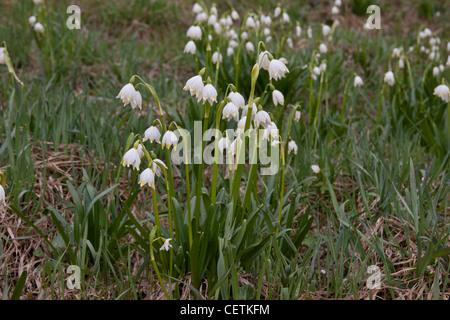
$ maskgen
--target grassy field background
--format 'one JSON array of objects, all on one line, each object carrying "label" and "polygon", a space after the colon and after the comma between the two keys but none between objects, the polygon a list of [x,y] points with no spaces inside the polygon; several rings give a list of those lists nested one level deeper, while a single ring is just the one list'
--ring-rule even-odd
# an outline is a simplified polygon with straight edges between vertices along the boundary
[{"label": "grassy field background", "polygon": [[[133,180],[131,173],[124,172],[115,180],[129,132],[143,133],[158,113],[151,96],[143,92],[143,110],[138,112],[124,107],[115,96],[132,75],[137,74],[153,85],[172,119],[188,128],[197,117],[182,87],[195,70],[193,58],[182,53],[186,40],[186,30],[193,22],[192,1],[135,0],[131,1],[47,1],[47,36],[44,46],[39,47],[27,20],[34,10],[33,2],[3,0],[0,5],[0,41],[5,41],[17,74],[25,86],[13,85],[5,67],[0,65],[0,169],[7,177],[7,207],[0,207],[0,294],[3,298],[38,299],[163,299],[164,295],[146,255],[135,247],[134,238],[126,232],[118,242],[125,249],[117,256],[108,255],[108,245],[87,259],[92,249],[81,244],[73,256],[86,271],[82,290],[65,289],[68,261],[64,236],[65,225],[54,221],[72,221],[77,214],[91,210],[114,216],[120,211],[119,201],[126,202],[132,193],[129,186]],[[440,37],[443,45],[449,40],[449,8],[439,1],[378,1],[382,11],[382,30],[361,33],[368,1],[344,1],[345,7],[331,49],[334,53],[328,60],[328,91],[323,103],[325,115],[316,139],[307,129],[308,83],[300,68],[310,61],[311,49],[300,40],[286,55],[294,80],[285,79],[281,83],[287,101],[301,101],[304,107],[301,124],[293,126],[292,135],[300,148],[297,155],[290,155],[286,169],[286,184],[292,191],[284,196],[295,199],[295,222],[299,224],[306,213],[313,217],[312,226],[295,256],[266,264],[259,274],[237,270],[238,297],[270,299],[450,299],[449,255],[441,250],[448,250],[450,241],[449,150],[446,140],[433,132],[431,140],[421,124],[422,113],[396,113],[391,110],[410,110],[408,74],[404,74],[398,94],[383,102],[380,123],[376,124],[380,88],[393,47],[414,45],[419,27],[428,27]],[[433,97],[433,89],[441,81],[430,76],[424,82],[422,76],[429,64],[417,58],[412,62],[413,90],[418,100],[418,109],[436,108],[435,119],[446,119],[446,104]],[[321,23],[330,23],[331,1],[279,1],[300,25],[320,28]],[[345,125],[338,123],[345,82],[355,72],[363,77],[365,85],[349,95]],[[142,188],[130,210],[136,220],[146,220],[152,211],[152,193]],[[233,6],[240,12],[250,9],[272,12],[278,3],[262,0],[249,3],[230,1],[217,4],[219,11]],[[67,16],[66,9],[72,3],[82,8],[82,30],[68,30],[65,26]],[[378,290],[369,290],[366,285],[369,265],[378,265],[383,275],[383,287]],[[183,198],[186,188],[181,170],[175,170],[175,190]],[[178,298],[195,298],[187,285],[180,289]],[[102,192],[113,186],[117,180],[116,199]],[[311,170],[313,163],[320,166],[323,176],[316,177]],[[446,132],[445,120],[436,123],[436,131]],[[179,276],[184,283],[190,283],[190,274]],[[448,81],[450,73],[448,68],[440,75]],[[23,290],[13,291],[23,279]],[[158,200],[164,203],[168,196],[160,194]],[[269,253],[262,252],[261,266]],[[202,294],[208,289],[203,285],[199,290]]]}]

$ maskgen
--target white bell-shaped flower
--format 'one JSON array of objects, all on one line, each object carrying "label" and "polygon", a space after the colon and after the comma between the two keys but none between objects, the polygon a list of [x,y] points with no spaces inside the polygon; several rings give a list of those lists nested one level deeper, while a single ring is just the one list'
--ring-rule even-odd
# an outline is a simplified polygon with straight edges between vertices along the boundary
[{"label": "white bell-shaped flower", "polygon": [[141,187],[147,184],[152,188],[155,189],[155,175],[154,171],[149,168],[147,168],[140,174],[138,183]]},{"label": "white bell-shaped flower", "polygon": [[161,134],[158,128],[154,126],[152,126],[148,128],[144,133],[143,141],[149,140],[151,144],[152,143],[154,142],[161,143],[160,138],[161,138]]},{"label": "white bell-shaped flower", "polygon": [[183,52],[186,53],[195,54],[196,52],[196,47],[195,43],[191,40],[189,41],[188,41],[185,47]]},{"label": "white bell-shaped flower", "polygon": [[450,92],[448,85],[442,84],[440,85],[439,85],[434,89],[434,93],[433,94],[441,98],[443,101],[448,102],[449,102]]},{"label": "white bell-shaped flower", "polygon": [[200,40],[202,37],[202,31],[201,27],[197,26],[190,26],[186,34],[188,38],[195,40]]},{"label": "white bell-shaped flower", "polygon": [[131,148],[131,149],[127,151],[123,157],[123,166],[129,167],[131,165],[134,169],[139,170],[139,167],[141,162],[141,158],[139,153],[137,149],[135,148]]},{"label": "white bell-shaped flower", "polygon": [[276,59],[272,59],[274,60],[270,61],[269,68],[269,75],[270,79],[274,79],[277,80],[282,78],[285,77],[285,73],[288,73],[289,71],[285,64],[280,61]]},{"label": "white bell-shaped flower", "polygon": [[239,110],[237,106],[232,102],[230,102],[225,105],[225,106],[222,113],[223,115],[222,119],[227,119],[228,121],[232,119],[236,120],[234,121],[239,121]]},{"label": "white bell-shaped flower", "polygon": [[174,150],[176,150],[178,141],[178,138],[175,133],[169,130],[167,130],[163,136],[161,146],[163,150],[165,146],[168,149],[173,145]]},{"label": "white bell-shaped flower", "polygon": [[278,90],[274,90],[272,93],[273,102],[276,107],[279,104],[284,105],[284,97],[282,93]]},{"label": "white bell-shaped flower", "polygon": [[243,96],[238,92],[231,92],[229,95],[230,98],[234,104],[238,107],[243,109],[245,106],[245,100]]},{"label": "white bell-shaped flower", "polygon": [[203,105],[207,101],[212,105],[213,102],[217,102],[217,92],[213,85],[209,84],[206,84],[201,93],[201,96],[203,100]]},{"label": "white bell-shaped flower", "polygon": [[392,71],[388,71],[385,75],[384,80],[388,85],[393,86],[395,83],[395,79],[394,75]]},{"label": "white bell-shaped flower", "polygon": [[262,110],[257,112],[254,119],[255,125],[255,127],[258,127],[260,125],[266,128],[271,122],[270,116],[266,111]]},{"label": "white bell-shaped flower", "polygon": [[292,153],[297,154],[298,148],[297,143],[296,145],[295,141],[291,140],[288,144],[288,153],[294,152]]}]

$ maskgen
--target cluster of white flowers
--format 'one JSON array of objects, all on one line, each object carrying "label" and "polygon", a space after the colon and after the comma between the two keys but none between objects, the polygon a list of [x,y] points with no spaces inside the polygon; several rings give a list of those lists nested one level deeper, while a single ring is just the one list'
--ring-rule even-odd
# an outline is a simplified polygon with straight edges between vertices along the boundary
[{"label": "cluster of white flowers", "polygon": [[[35,32],[43,34],[45,31],[45,29],[42,23],[38,22],[36,16],[33,15],[28,18],[28,22],[31,27],[34,28]],[[34,2],[36,5],[40,5],[43,3],[42,0],[38,1],[39,0],[34,0]]]},{"label": "cluster of white flowers", "polygon": [[125,106],[129,104],[131,105],[133,109],[137,107],[139,107],[139,109],[142,109],[142,97],[139,91],[135,89],[134,85],[130,83],[129,83],[123,87],[116,98],[117,98],[121,99]]}]

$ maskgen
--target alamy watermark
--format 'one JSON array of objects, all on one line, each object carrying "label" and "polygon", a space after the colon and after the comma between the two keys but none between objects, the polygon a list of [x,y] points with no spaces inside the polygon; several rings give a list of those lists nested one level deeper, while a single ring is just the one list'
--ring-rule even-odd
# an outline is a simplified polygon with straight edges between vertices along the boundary
[{"label": "alamy watermark", "polygon": [[81,29],[81,10],[79,6],[75,5],[72,5],[67,8],[67,14],[71,14],[68,18],[66,22],[66,25],[69,30],[77,29]]},{"label": "alamy watermark", "polygon": [[67,268],[67,272],[72,274],[67,278],[67,288],[70,289],[76,289],[80,290],[81,288],[81,271],[79,266],[75,265],[71,265]]},{"label": "alamy watermark", "polygon": [[379,267],[375,265],[370,265],[367,270],[367,273],[370,275],[367,280],[366,283],[368,289],[381,289],[381,283],[382,283],[381,279],[382,275],[381,271]]}]

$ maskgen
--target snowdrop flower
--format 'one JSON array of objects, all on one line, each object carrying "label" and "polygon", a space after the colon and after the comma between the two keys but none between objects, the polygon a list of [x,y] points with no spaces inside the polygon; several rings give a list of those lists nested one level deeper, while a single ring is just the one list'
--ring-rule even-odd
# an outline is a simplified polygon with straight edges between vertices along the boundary
[{"label": "snowdrop flower", "polygon": [[266,37],[265,41],[267,42],[265,43],[270,43],[272,40],[272,36],[267,36],[269,37]]},{"label": "snowdrop flower", "polygon": [[271,121],[267,126],[267,129],[270,134],[271,134],[272,138],[276,138],[276,137],[278,134],[278,129],[275,123]]},{"label": "snowdrop flower", "polygon": [[172,248],[172,245],[168,242],[173,239],[169,238],[168,239],[167,238],[162,246],[161,245],[160,251],[162,250],[169,251],[169,248]]},{"label": "snowdrop flower", "polygon": [[228,47],[227,50],[227,56],[232,56],[234,53],[234,49],[232,47]]},{"label": "snowdrop flower", "polygon": [[245,105],[245,100],[243,96],[240,93],[236,92],[231,92],[229,95],[230,98],[233,103],[238,107],[244,109]]},{"label": "snowdrop flower", "polygon": [[187,81],[185,87],[182,89],[186,91],[189,90],[191,95],[192,96],[196,95],[198,102],[200,99],[200,95],[204,87],[202,76],[198,75],[191,78]]},{"label": "snowdrop flower", "polygon": [[197,3],[195,3],[193,7],[193,13],[198,14],[202,12],[203,12],[203,7]]},{"label": "snowdrop flower", "polygon": [[274,79],[277,80],[282,78],[285,77],[285,73],[289,73],[289,71],[285,64],[280,61],[276,59],[272,59],[274,60],[270,61],[269,68],[269,75],[270,79]]},{"label": "snowdrop flower", "polygon": [[285,12],[284,12],[282,16],[282,18],[283,22],[288,23],[290,22],[290,18],[288,14]]},{"label": "snowdrop flower", "polygon": [[283,57],[279,57],[281,58],[277,59],[286,65],[289,63],[287,59]]},{"label": "snowdrop flower", "polygon": [[218,12],[216,7],[214,5],[210,10],[210,14],[213,15],[218,15]]},{"label": "snowdrop flower", "polygon": [[228,102],[223,109],[222,113],[223,115],[222,119],[227,119],[228,121],[232,119],[236,120],[234,121],[239,121],[239,110],[237,106],[232,102]]},{"label": "snowdrop flower", "polygon": [[279,102],[279,104],[284,105],[284,97],[282,93],[278,90],[274,90],[272,93],[273,102],[275,106],[277,106]]},{"label": "snowdrop flower", "polygon": [[197,15],[195,20],[199,22],[204,22],[208,19],[208,15],[204,12],[202,12]]},{"label": "snowdrop flower", "polygon": [[336,6],[340,7],[342,4],[341,0],[336,0],[334,4]]},{"label": "snowdrop flower", "polygon": [[161,138],[161,134],[157,127],[153,126],[150,126],[144,133],[143,141],[150,140],[150,143],[153,143],[154,141],[158,143],[161,143],[160,138]]},{"label": "snowdrop flower", "polygon": [[449,102],[450,95],[450,91],[449,87],[444,84],[441,84],[434,89],[434,93],[433,94],[441,98],[443,101],[448,102]]},{"label": "snowdrop flower", "polygon": [[123,87],[116,98],[117,98],[121,99],[125,106],[129,104],[131,105],[133,109],[137,107],[138,105],[139,109],[142,109],[142,97],[139,91],[135,90],[134,86],[130,83],[129,83]]},{"label": "snowdrop flower", "polygon": [[293,48],[293,42],[291,38],[287,38],[286,43],[290,48]]},{"label": "snowdrop flower", "polygon": [[300,111],[296,111],[294,116],[294,120],[297,122],[299,122],[299,121],[301,117],[301,113]]},{"label": "snowdrop flower", "polygon": [[326,37],[330,34],[331,30],[331,28],[327,25],[323,25],[322,28],[322,34],[325,38]]},{"label": "snowdrop flower", "polygon": [[270,35],[271,32],[269,28],[264,28],[263,33],[265,37],[266,35],[266,37]]},{"label": "snowdrop flower", "polygon": [[439,66],[440,73],[441,72],[445,71],[444,70],[444,67],[441,63]]},{"label": "snowdrop flower", "polygon": [[241,39],[243,40],[247,40],[248,38],[248,33],[244,31],[244,32],[241,33]]},{"label": "snowdrop flower", "polygon": [[159,177],[161,174],[161,166],[167,169],[167,168],[166,164],[162,161],[158,159],[154,159],[152,162],[152,171]]},{"label": "snowdrop flower", "polygon": [[311,168],[312,169],[314,173],[318,174],[320,171],[320,167],[317,165],[312,165]]},{"label": "snowdrop flower", "polygon": [[197,26],[190,26],[186,33],[187,37],[196,40],[200,40],[202,37],[202,32],[201,27]]},{"label": "snowdrop flower", "polygon": [[5,50],[7,50],[3,47],[0,47],[0,64],[6,64]]},{"label": "snowdrop flower", "polygon": [[321,73],[321,69],[319,67],[315,66],[313,69],[313,71],[314,75],[319,76]]},{"label": "snowdrop flower", "polygon": [[339,14],[339,10],[337,6],[333,6],[331,12],[334,16],[335,15]]},{"label": "snowdrop flower", "polygon": [[249,42],[247,42],[246,45],[246,50],[249,52],[253,52],[255,51],[253,43]]},{"label": "snowdrop flower", "polygon": [[320,64],[320,70],[323,72],[325,72],[327,68],[327,63],[326,65],[325,61],[321,61],[323,62]]},{"label": "snowdrop flower", "polygon": [[258,63],[259,67],[264,69],[269,71],[270,61],[268,57],[269,52],[267,51],[263,51],[265,52],[261,52],[258,59]]},{"label": "snowdrop flower", "polygon": [[246,21],[246,27],[249,28],[254,29],[256,27],[256,23],[254,19],[252,18],[254,17],[249,16]]},{"label": "snowdrop flower", "polygon": [[28,21],[30,25],[31,26],[33,27],[36,23],[37,20],[35,16],[30,16],[28,20]]},{"label": "snowdrop flower", "polygon": [[164,135],[162,139],[162,143],[161,146],[163,150],[165,146],[168,149],[173,145],[174,150],[176,150],[178,141],[178,138],[175,133],[169,130],[167,130]]},{"label": "snowdrop flower", "polygon": [[[257,112],[257,107],[255,103],[253,103],[252,112],[252,119],[254,118]],[[248,103],[243,109],[242,116],[247,116],[248,110]]]},{"label": "snowdrop flower", "polygon": [[217,17],[214,15],[210,15],[208,19],[208,20],[207,24],[212,26],[216,25],[214,24],[217,23]]},{"label": "snowdrop flower", "polygon": [[404,67],[404,62],[402,58],[400,58],[398,62],[399,69],[403,69]]},{"label": "snowdrop flower", "polygon": [[196,46],[195,44],[191,39],[186,45],[183,52],[185,53],[189,53],[194,54],[196,53]]},{"label": "snowdrop flower", "polygon": [[149,168],[147,168],[140,174],[138,183],[140,186],[141,187],[147,184],[152,188],[155,189],[155,176],[154,171]]},{"label": "snowdrop flower", "polygon": [[363,81],[361,77],[359,76],[355,76],[354,81],[354,87],[361,87],[363,85]]},{"label": "snowdrop flower", "polygon": [[394,75],[392,71],[389,71],[385,74],[384,81],[385,82],[391,86],[393,86],[395,84],[395,80]]},{"label": "snowdrop flower", "polygon": [[434,68],[433,66],[433,75],[434,77],[438,77],[438,76],[440,72],[440,71],[439,67],[435,66]]},{"label": "snowdrop flower", "polygon": [[298,147],[294,140],[291,140],[288,144],[288,153],[294,152],[294,154],[297,154],[298,148]]},{"label": "snowdrop flower", "polygon": [[209,84],[206,84],[201,93],[201,96],[203,100],[203,105],[207,100],[212,106],[213,101],[216,102],[217,102],[217,92],[213,85]]},{"label": "snowdrop flower", "polygon": [[424,32],[425,36],[425,37],[429,37],[432,36],[432,32],[429,28],[425,28],[423,32]]},{"label": "snowdrop flower", "polygon": [[313,32],[311,28],[309,27],[308,26],[307,32],[308,38],[312,38],[313,34],[312,32]]},{"label": "snowdrop flower", "polygon": [[41,23],[37,22],[34,26],[34,30],[39,33],[43,33],[45,32],[45,28],[44,27]]},{"label": "snowdrop flower", "polygon": [[271,122],[270,115],[265,111],[261,110],[256,113],[254,121],[255,121],[255,125],[256,127],[260,125],[260,124],[264,127],[266,128]]},{"label": "snowdrop flower", "polygon": [[239,45],[237,41],[233,40],[232,39],[229,43],[229,47],[233,48],[233,49],[238,47],[238,45]]},{"label": "snowdrop flower", "polygon": [[327,53],[327,46],[323,43],[321,43],[319,47],[319,51],[322,55],[323,54]]},{"label": "snowdrop flower", "polygon": [[298,37],[302,36],[301,35],[302,30],[300,26],[296,26],[295,30],[297,38]]},{"label": "snowdrop flower", "polygon": [[2,185],[0,183],[0,204],[4,203],[2,204],[6,205],[6,200],[5,191]]},{"label": "snowdrop flower", "polygon": [[228,138],[221,138],[218,142],[218,147],[221,153],[223,153],[224,149],[228,149],[230,145],[230,142]]},{"label": "snowdrop flower", "polygon": [[223,59],[222,54],[221,55],[218,51],[214,52],[212,56],[212,60],[213,64],[215,64],[219,61],[221,63]]},{"label": "snowdrop flower", "polygon": [[274,12],[274,16],[277,17],[281,14],[282,11],[280,7],[276,7]]},{"label": "snowdrop flower", "polygon": [[401,53],[403,49],[404,48],[394,48],[392,54],[393,57],[400,57]]},{"label": "snowdrop flower", "polygon": [[239,121],[237,125],[237,128],[243,130],[245,129],[246,119],[248,117],[244,116],[239,120]]},{"label": "snowdrop flower", "polygon": [[139,170],[139,167],[141,162],[141,158],[139,153],[137,149],[135,148],[131,148],[131,149],[127,151],[123,157],[122,164],[123,162],[123,166],[129,167],[131,165],[134,169]]},{"label": "snowdrop flower", "polygon": [[270,26],[272,24],[272,20],[270,16],[266,16],[264,20],[263,20],[265,24],[265,25]]},{"label": "snowdrop flower", "polygon": [[234,20],[238,20],[239,18],[239,13],[235,10],[234,9],[231,13],[231,18]]}]

